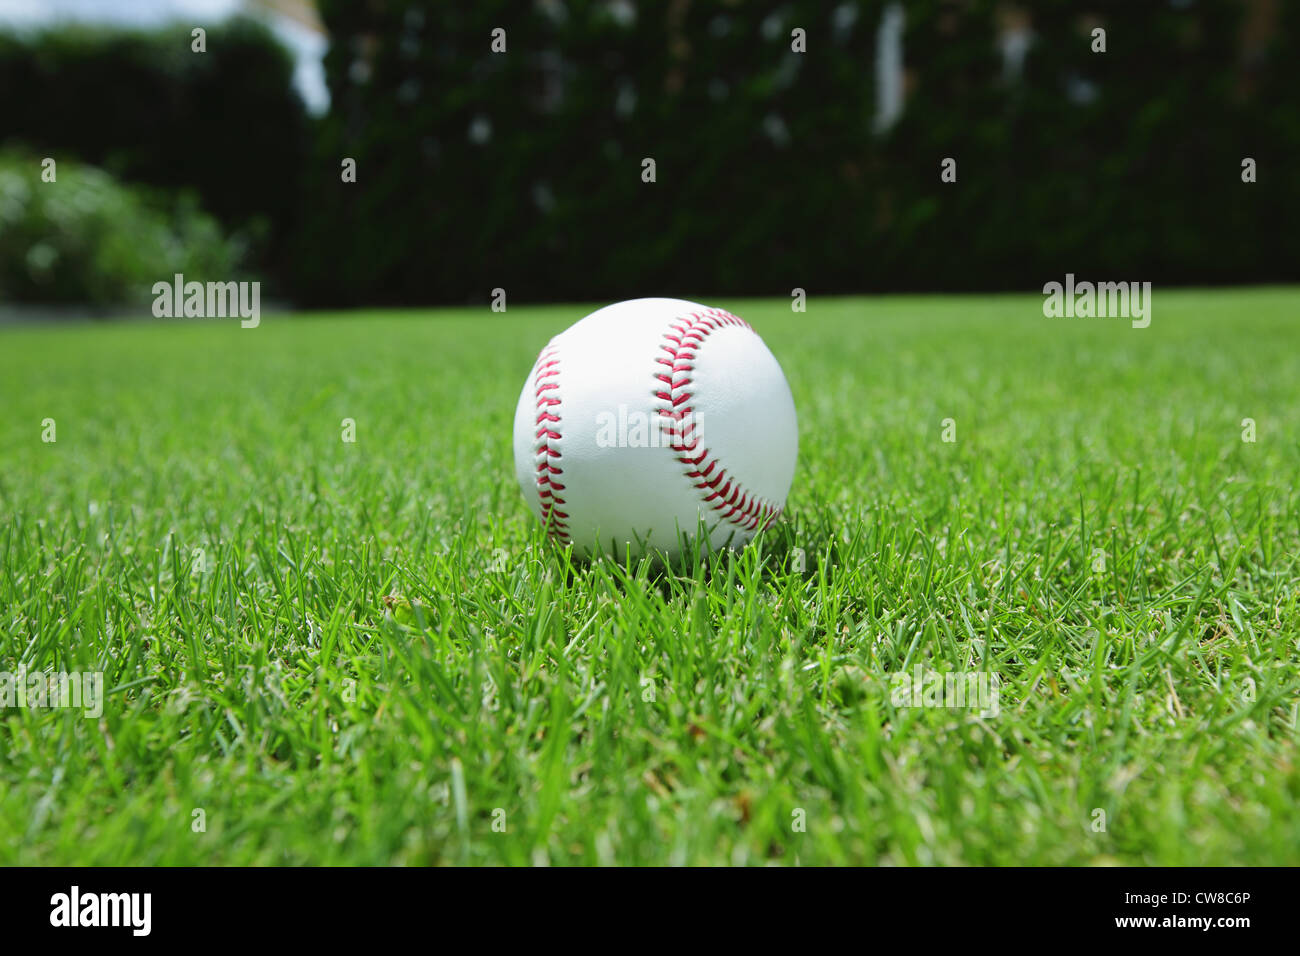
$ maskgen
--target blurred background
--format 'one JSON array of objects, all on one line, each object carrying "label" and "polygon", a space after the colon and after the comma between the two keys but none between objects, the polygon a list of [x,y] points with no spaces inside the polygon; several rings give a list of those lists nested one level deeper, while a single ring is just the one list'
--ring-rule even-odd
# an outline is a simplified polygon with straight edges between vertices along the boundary
[{"label": "blurred background", "polygon": [[[1300,3],[1272,0],[1080,0],[1015,3],[977,0],[727,2],[594,0],[0,0],[0,303],[148,314],[151,284],[182,271],[189,279],[259,279],[265,296],[300,307],[485,303],[501,287],[513,302],[616,299],[646,294],[775,295],[892,291],[1035,290],[1066,273],[1169,285],[1297,281],[1300,272]],[[956,159],[956,183],[940,182],[941,162]],[[57,182],[42,181],[44,158],[57,161]],[[343,182],[343,160],[356,160],[356,182]],[[1257,182],[1243,183],[1242,163],[1254,159]],[[204,29],[206,52],[193,52],[193,29]],[[495,29],[505,30],[505,52],[492,50]],[[655,161],[655,182],[643,181],[644,159]],[[1094,52],[1096,29],[1105,30],[1105,52]]]}]

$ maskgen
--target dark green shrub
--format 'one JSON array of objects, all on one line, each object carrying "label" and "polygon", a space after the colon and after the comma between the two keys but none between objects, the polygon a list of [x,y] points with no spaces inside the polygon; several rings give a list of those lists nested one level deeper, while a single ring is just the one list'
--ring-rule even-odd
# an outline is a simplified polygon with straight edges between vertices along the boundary
[{"label": "dark green shrub", "polygon": [[215,219],[203,212],[192,197],[168,198],[125,186],[102,170],[68,161],[57,162],[55,182],[43,182],[41,161],[31,156],[0,153],[0,302],[61,303],[106,306],[141,304],[152,300],[152,283],[170,280],[178,272],[200,281],[232,279],[242,254],[239,242],[226,239]]},{"label": "dark green shrub", "polygon": [[249,252],[260,271],[276,272],[284,267],[282,243],[293,229],[308,152],[310,129],[304,106],[292,85],[293,58],[265,26],[245,18],[206,24],[206,53],[191,52],[191,22],[150,30],[107,29],[101,26],[61,26],[32,34],[0,34],[0,90],[5,91],[0,143],[42,156],[70,157],[103,169],[122,181],[197,193],[200,204],[228,230],[256,240]]}]

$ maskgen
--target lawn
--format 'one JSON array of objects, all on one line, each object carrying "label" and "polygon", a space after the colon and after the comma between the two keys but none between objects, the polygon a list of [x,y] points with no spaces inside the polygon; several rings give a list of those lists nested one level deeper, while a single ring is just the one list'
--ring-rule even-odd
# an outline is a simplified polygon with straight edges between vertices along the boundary
[{"label": "lawn", "polygon": [[[1300,770],[1296,749],[1300,656],[1300,289],[1156,291],[1150,328],[1108,318],[1044,318],[1041,296],[812,298],[805,315],[781,301],[706,300],[749,319],[785,367],[800,415],[801,458],[785,518],[747,551],[674,569],[569,562],[546,543],[514,484],[509,435],[517,394],[539,348],[590,306],[268,316],[256,330],[228,320],[0,329],[0,670],[104,672],[104,713],[18,706],[0,709],[0,864],[532,863],[751,864],[1283,864],[1300,862]],[[998,708],[920,706],[895,694],[898,673],[975,675],[997,689]]]}]

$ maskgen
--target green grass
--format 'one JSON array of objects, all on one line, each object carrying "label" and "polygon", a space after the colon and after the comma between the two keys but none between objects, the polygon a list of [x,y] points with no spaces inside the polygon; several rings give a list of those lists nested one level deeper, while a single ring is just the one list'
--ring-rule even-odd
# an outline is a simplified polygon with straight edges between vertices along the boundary
[{"label": "green grass", "polygon": [[[1044,319],[1039,296],[815,300],[802,316],[781,301],[719,302],[751,320],[786,368],[800,414],[802,453],[786,518],[751,550],[662,574],[647,566],[572,566],[544,542],[513,481],[509,433],[517,393],[539,347],[585,307],[270,317],[255,331],[231,322],[0,330],[0,669],[102,670],[110,693],[100,720],[62,709],[0,709],[0,862],[33,864],[500,863],[1284,864],[1300,860],[1300,770],[1296,761],[1300,566],[1300,290],[1157,291],[1150,329],[1118,319]],[[889,675],[916,668],[997,675],[1001,711],[894,705]],[[356,443],[341,442],[341,419],[356,420]],[[40,441],[44,418],[56,420],[57,443]],[[1255,419],[1258,441],[1242,441],[1242,419]],[[957,442],[940,440],[945,418],[955,419]]]}]

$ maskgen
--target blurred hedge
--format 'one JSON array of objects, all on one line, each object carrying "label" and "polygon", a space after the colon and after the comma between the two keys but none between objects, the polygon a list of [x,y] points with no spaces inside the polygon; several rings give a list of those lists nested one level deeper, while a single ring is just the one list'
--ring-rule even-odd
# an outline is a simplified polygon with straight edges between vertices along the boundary
[{"label": "blurred hedge", "polygon": [[43,182],[41,162],[35,157],[0,153],[0,301],[112,306],[149,302],[153,282],[168,281],[178,272],[200,279],[231,279],[242,252],[237,242],[226,240],[214,219],[200,211],[191,198],[153,195],[140,188],[127,188],[103,171],[64,160],[56,165],[56,182]]},{"label": "blurred hedge", "polygon": [[[1254,5],[1228,0],[1176,4],[1050,0],[1029,4],[1035,37],[1018,80],[1008,76],[996,43],[1005,6],[989,0],[907,2],[904,58],[910,90],[901,121],[883,136],[873,137],[875,39],[883,1],[637,4],[632,23],[604,0],[543,3],[320,0],[332,43],[326,66],[334,106],[321,131],[293,267],[297,294],[308,302],[482,301],[498,285],[519,298],[614,298],[641,293],[768,293],[935,289],[1034,288],[1066,271],[1182,283],[1300,279],[1300,247],[1287,223],[1298,219],[1300,73],[1296,5],[1287,5],[1264,55],[1246,61],[1240,26]],[[1108,30],[1108,52],[1089,51],[1092,19]],[[1242,157],[1259,160],[1259,183],[1241,184]],[[358,183],[340,183],[341,158],[357,159]],[[939,182],[940,161],[958,159],[958,183]],[[507,29],[508,53],[492,53],[489,39],[495,27]],[[641,158],[656,159],[658,183],[641,183]],[[793,27],[807,30],[808,53],[790,51]]]},{"label": "blurred hedge", "polygon": [[[42,155],[78,157],[132,182],[194,192],[225,228],[253,238],[258,276],[306,305],[483,301],[500,286],[515,300],[619,298],[639,294],[786,294],[797,285],[814,294],[906,289],[1036,288],[1066,272],[1168,283],[1300,280],[1300,5],[1254,0],[1185,0],[1137,4],[1124,0],[1045,0],[1017,5],[985,0],[908,0],[903,52],[908,94],[900,122],[875,136],[877,32],[886,0],[706,2],[318,0],[331,39],[326,68],[333,106],[326,118],[310,122],[291,86],[291,58],[265,29],[243,19],[208,28],[208,53],[192,54],[187,26],[150,32],[59,29],[28,38],[0,36],[0,88],[8,94],[0,137]],[[1035,37],[1018,76],[1009,74],[998,45],[1005,17],[1027,10]],[[958,162],[958,183],[940,183],[940,161],[951,155]],[[1107,28],[1107,53],[1089,51],[1092,25]],[[1259,161],[1259,183],[1241,184],[1241,159]],[[358,182],[341,182],[340,162],[357,160]],[[657,161],[657,183],[640,180],[645,157]],[[507,30],[507,53],[491,52],[496,27]],[[807,32],[807,53],[790,50],[795,27]],[[1271,9],[1277,17],[1261,41],[1258,15]]]},{"label": "blurred hedge", "polygon": [[257,263],[271,275],[285,271],[284,244],[293,228],[300,201],[298,187],[309,155],[310,129],[304,106],[292,86],[293,58],[265,27],[247,18],[206,26],[206,53],[191,52],[191,26],[178,25],[145,31],[66,25],[32,34],[0,34],[0,88],[5,94],[0,143],[58,159],[69,157],[94,165],[125,181],[196,193],[200,204],[226,227],[252,240]]}]

